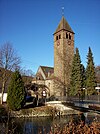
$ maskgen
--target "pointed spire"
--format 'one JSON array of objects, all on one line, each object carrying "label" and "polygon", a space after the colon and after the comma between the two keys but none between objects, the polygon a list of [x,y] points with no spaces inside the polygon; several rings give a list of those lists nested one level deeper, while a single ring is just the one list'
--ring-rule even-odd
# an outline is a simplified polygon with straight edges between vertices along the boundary
[{"label": "pointed spire", "polygon": [[62,18],[55,32],[54,33],[54,34],[62,30],[64,30],[68,31],[72,33],[74,33],[70,26],[64,17],[63,15]]}]

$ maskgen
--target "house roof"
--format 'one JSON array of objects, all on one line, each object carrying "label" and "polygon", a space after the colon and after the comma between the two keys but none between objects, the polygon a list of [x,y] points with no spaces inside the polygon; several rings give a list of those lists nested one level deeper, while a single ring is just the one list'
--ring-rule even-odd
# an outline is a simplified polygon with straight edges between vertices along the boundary
[{"label": "house roof", "polygon": [[38,70],[34,79],[32,80],[36,80],[36,78],[40,80],[49,79],[52,75],[54,72],[54,68],[53,67],[43,66],[39,66]]},{"label": "house roof", "polygon": [[62,18],[55,32],[53,33],[55,34],[60,31],[63,30],[70,31],[68,32],[74,33],[70,26],[64,17],[63,15]]},{"label": "house roof", "polygon": [[53,67],[41,66],[40,66],[44,73],[47,79],[48,75],[49,73],[50,75],[54,73],[54,68]]}]

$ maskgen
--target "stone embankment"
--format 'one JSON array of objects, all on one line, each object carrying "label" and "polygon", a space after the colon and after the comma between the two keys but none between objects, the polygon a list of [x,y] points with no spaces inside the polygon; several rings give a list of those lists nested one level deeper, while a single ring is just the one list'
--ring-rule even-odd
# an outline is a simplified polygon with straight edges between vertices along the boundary
[{"label": "stone embankment", "polygon": [[90,104],[89,107],[90,109],[99,111],[100,113],[100,105],[98,104]]},{"label": "stone embankment", "polygon": [[42,107],[30,108],[26,109],[22,109],[18,111],[10,111],[10,116],[13,117],[33,117],[46,116],[53,116],[53,108],[49,106],[40,106]]},{"label": "stone embankment", "polygon": [[73,109],[63,105],[61,101],[49,101],[51,102],[46,102],[46,105],[44,106],[34,108],[22,109],[18,111],[10,111],[10,116],[13,117],[32,117],[47,116],[54,116],[52,117],[57,116],[59,116],[71,114],[78,114],[78,111],[77,110],[73,110]]},{"label": "stone embankment", "polygon": [[63,105],[61,101],[49,101],[51,102],[46,102],[47,107],[48,106],[52,106],[51,107],[56,110],[56,115],[63,115],[74,114],[78,114],[78,111]]}]

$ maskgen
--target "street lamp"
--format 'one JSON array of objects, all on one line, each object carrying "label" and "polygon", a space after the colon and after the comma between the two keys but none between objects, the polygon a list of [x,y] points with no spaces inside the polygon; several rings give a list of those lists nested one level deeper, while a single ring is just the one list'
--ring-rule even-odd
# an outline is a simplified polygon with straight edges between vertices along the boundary
[{"label": "street lamp", "polygon": [[46,90],[43,90],[42,92],[42,96],[45,100],[46,103],[46,97],[47,95]]}]

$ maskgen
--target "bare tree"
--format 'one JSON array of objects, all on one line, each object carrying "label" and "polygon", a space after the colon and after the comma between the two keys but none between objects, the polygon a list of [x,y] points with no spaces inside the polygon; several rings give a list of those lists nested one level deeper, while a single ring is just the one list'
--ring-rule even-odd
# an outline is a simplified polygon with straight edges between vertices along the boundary
[{"label": "bare tree", "polygon": [[5,89],[5,87],[11,75],[12,71],[15,71],[15,69],[19,69],[19,66],[21,62],[20,58],[18,57],[16,53],[11,44],[7,42],[6,44],[5,42],[5,44],[1,46],[0,51],[0,60],[1,74],[2,89],[1,94],[2,94],[1,101],[1,105],[3,101],[3,96]]},{"label": "bare tree", "polygon": [[27,76],[34,77],[35,76],[34,72],[30,69],[27,70],[23,69],[22,68],[21,73],[23,76]]},{"label": "bare tree", "polygon": [[33,81],[32,80],[34,77],[35,76],[33,71],[31,69],[25,70],[26,69],[21,69],[20,72],[22,76],[22,78],[24,82],[25,85],[29,84]]}]

